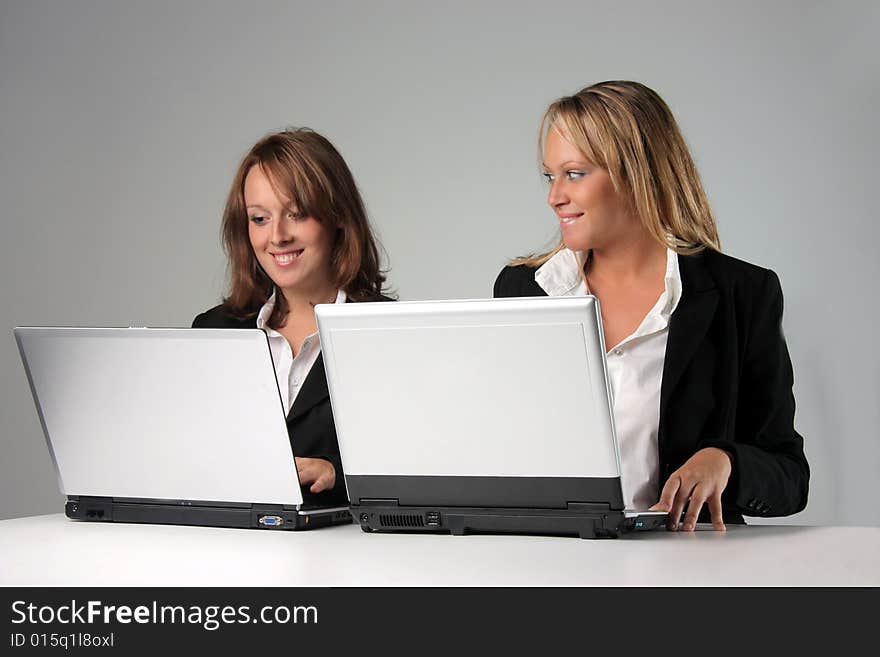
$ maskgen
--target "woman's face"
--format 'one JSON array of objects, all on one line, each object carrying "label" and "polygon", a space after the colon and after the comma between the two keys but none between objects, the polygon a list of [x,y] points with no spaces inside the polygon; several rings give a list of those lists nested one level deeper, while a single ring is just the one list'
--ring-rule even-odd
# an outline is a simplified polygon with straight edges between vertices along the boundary
[{"label": "woman's face", "polygon": [[616,244],[627,242],[644,233],[641,222],[627,209],[627,205],[614,189],[610,176],[607,171],[587,161],[579,149],[566,138],[556,126],[552,126],[548,132],[544,147],[543,173],[549,184],[548,203],[557,215],[565,246],[572,250],[605,249]]},{"label": "woman's face", "polygon": [[277,195],[261,166],[257,165],[250,169],[244,181],[244,196],[248,219],[249,239],[258,262],[271,279],[282,291],[307,295],[324,292],[327,286],[331,284],[330,261],[333,244],[332,235],[325,225],[312,217],[302,215],[289,198]]}]

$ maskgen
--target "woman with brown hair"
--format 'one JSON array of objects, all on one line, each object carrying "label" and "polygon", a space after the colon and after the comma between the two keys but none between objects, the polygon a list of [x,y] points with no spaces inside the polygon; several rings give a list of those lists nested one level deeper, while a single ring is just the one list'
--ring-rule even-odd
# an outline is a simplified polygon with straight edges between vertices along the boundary
[{"label": "woman with brown hair", "polygon": [[305,501],[346,503],[345,485],[314,314],[315,304],[391,300],[382,292],[386,277],[381,269],[377,241],[372,232],[362,200],[351,173],[341,155],[325,137],[306,128],[272,133],[255,144],[240,163],[229,192],[222,222],[222,239],[228,259],[229,291],[223,303],[195,317],[193,328],[260,328],[267,333],[287,419],[289,436],[296,454],[295,462]]},{"label": "woman with brown hair", "polygon": [[806,506],[809,476],[802,438],[794,428],[793,372],[781,328],[783,297],[776,273],[722,254],[715,221],[691,156],[669,107],[653,90],[637,82],[612,81],[595,84],[549,105],[539,129],[539,152],[549,189],[548,202],[558,217],[561,242],[548,253],[516,259],[497,276],[495,297],[594,294],[600,302],[626,506],[669,511],[669,529],[677,529],[686,507],[682,528],[692,531],[699,519],[722,531],[726,523],[743,523],[743,515],[782,516],[802,510]]}]

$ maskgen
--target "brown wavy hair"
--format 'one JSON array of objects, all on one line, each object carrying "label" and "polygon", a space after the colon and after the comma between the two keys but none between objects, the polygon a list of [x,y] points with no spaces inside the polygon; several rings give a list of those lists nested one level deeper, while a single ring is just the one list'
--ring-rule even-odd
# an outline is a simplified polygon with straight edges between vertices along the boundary
[{"label": "brown wavy hair", "polygon": [[[543,156],[544,142],[549,129],[560,129],[590,162],[608,172],[615,190],[628,204],[650,234],[660,243],[681,254],[694,254],[706,248],[721,251],[720,241],[714,217],[695,164],[670,108],[655,91],[640,83],[631,81],[606,81],[591,85],[570,96],[559,98],[548,107],[541,121],[538,139],[539,162]],[[561,240],[550,252],[515,259],[511,264],[541,265],[565,247]]]},{"label": "brown wavy hair", "polygon": [[[364,204],[350,170],[339,152],[325,137],[308,128],[291,128],[265,136],[254,145],[241,161],[231,185],[222,219],[222,241],[228,260],[229,293],[222,302],[228,314],[243,319],[254,317],[271,294],[274,284],[258,263],[249,239],[248,219],[244,197],[244,180],[253,166],[260,166],[278,193],[288,196],[300,212],[321,222],[335,235],[331,254],[331,268],[337,289],[343,289],[350,301],[373,301],[382,299],[386,271],[381,268],[378,242],[370,226]],[[269,325],[275,327],[283,325],[288,309],[284,296],[278,294]]]}]

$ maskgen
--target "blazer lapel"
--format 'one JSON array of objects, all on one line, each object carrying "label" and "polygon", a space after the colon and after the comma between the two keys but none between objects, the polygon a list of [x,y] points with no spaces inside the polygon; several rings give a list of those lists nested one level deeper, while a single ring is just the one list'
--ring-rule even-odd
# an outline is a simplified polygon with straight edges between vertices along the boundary
[{"label": "blazer lapel", "polygon": [[[302,415],[322,401],[329,397],[329,390],[323,363],[323,353],[321,350],[291,408],[287,421],[289,422]],[[349,304],[350,300],[346,298],[345,302]]]},{"label": "blazer lapel", "polygon": [[323,355],[321,352],[313,365],[294,401],[287,419],[289,422],[302,415],[322,401],[329,397],[328,387],[323,362]]},{"label": "blazer lapel", "polygon": [[670,323],[662,378],[660,404],[660,417],[664,418],[664,410],[681,376],[689,364],[708,329],[718,303],[719,295],[714,283],[706,268],[701,256],[699,254],[692,256],[679,256],[679,265],[682,282],[682,297],[671,318]]}]

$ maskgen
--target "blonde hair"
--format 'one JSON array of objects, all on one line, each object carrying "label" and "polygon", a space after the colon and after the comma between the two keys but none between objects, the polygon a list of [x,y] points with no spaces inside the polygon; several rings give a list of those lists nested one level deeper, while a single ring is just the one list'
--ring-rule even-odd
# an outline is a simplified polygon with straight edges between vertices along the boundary
[{"label": "blonde hair", "polygon": [[[607,171],[617,194],[626,200],[645,228],[658,242],[681,254],[694,254],[708,247],[720,252],[720,242],[713,214],[691,155],[670,109],[655,91],[640,83],[629,81],[605,81],[586,87],[572,96],[562,97],[551,104],[544,114],[539,128],[538,151],[541,160],[547,131],[558,128],[583,154],[589,161]],[[550,252],[514,259],[511,264],[541,265],[565,247],[561,240]]]}]

